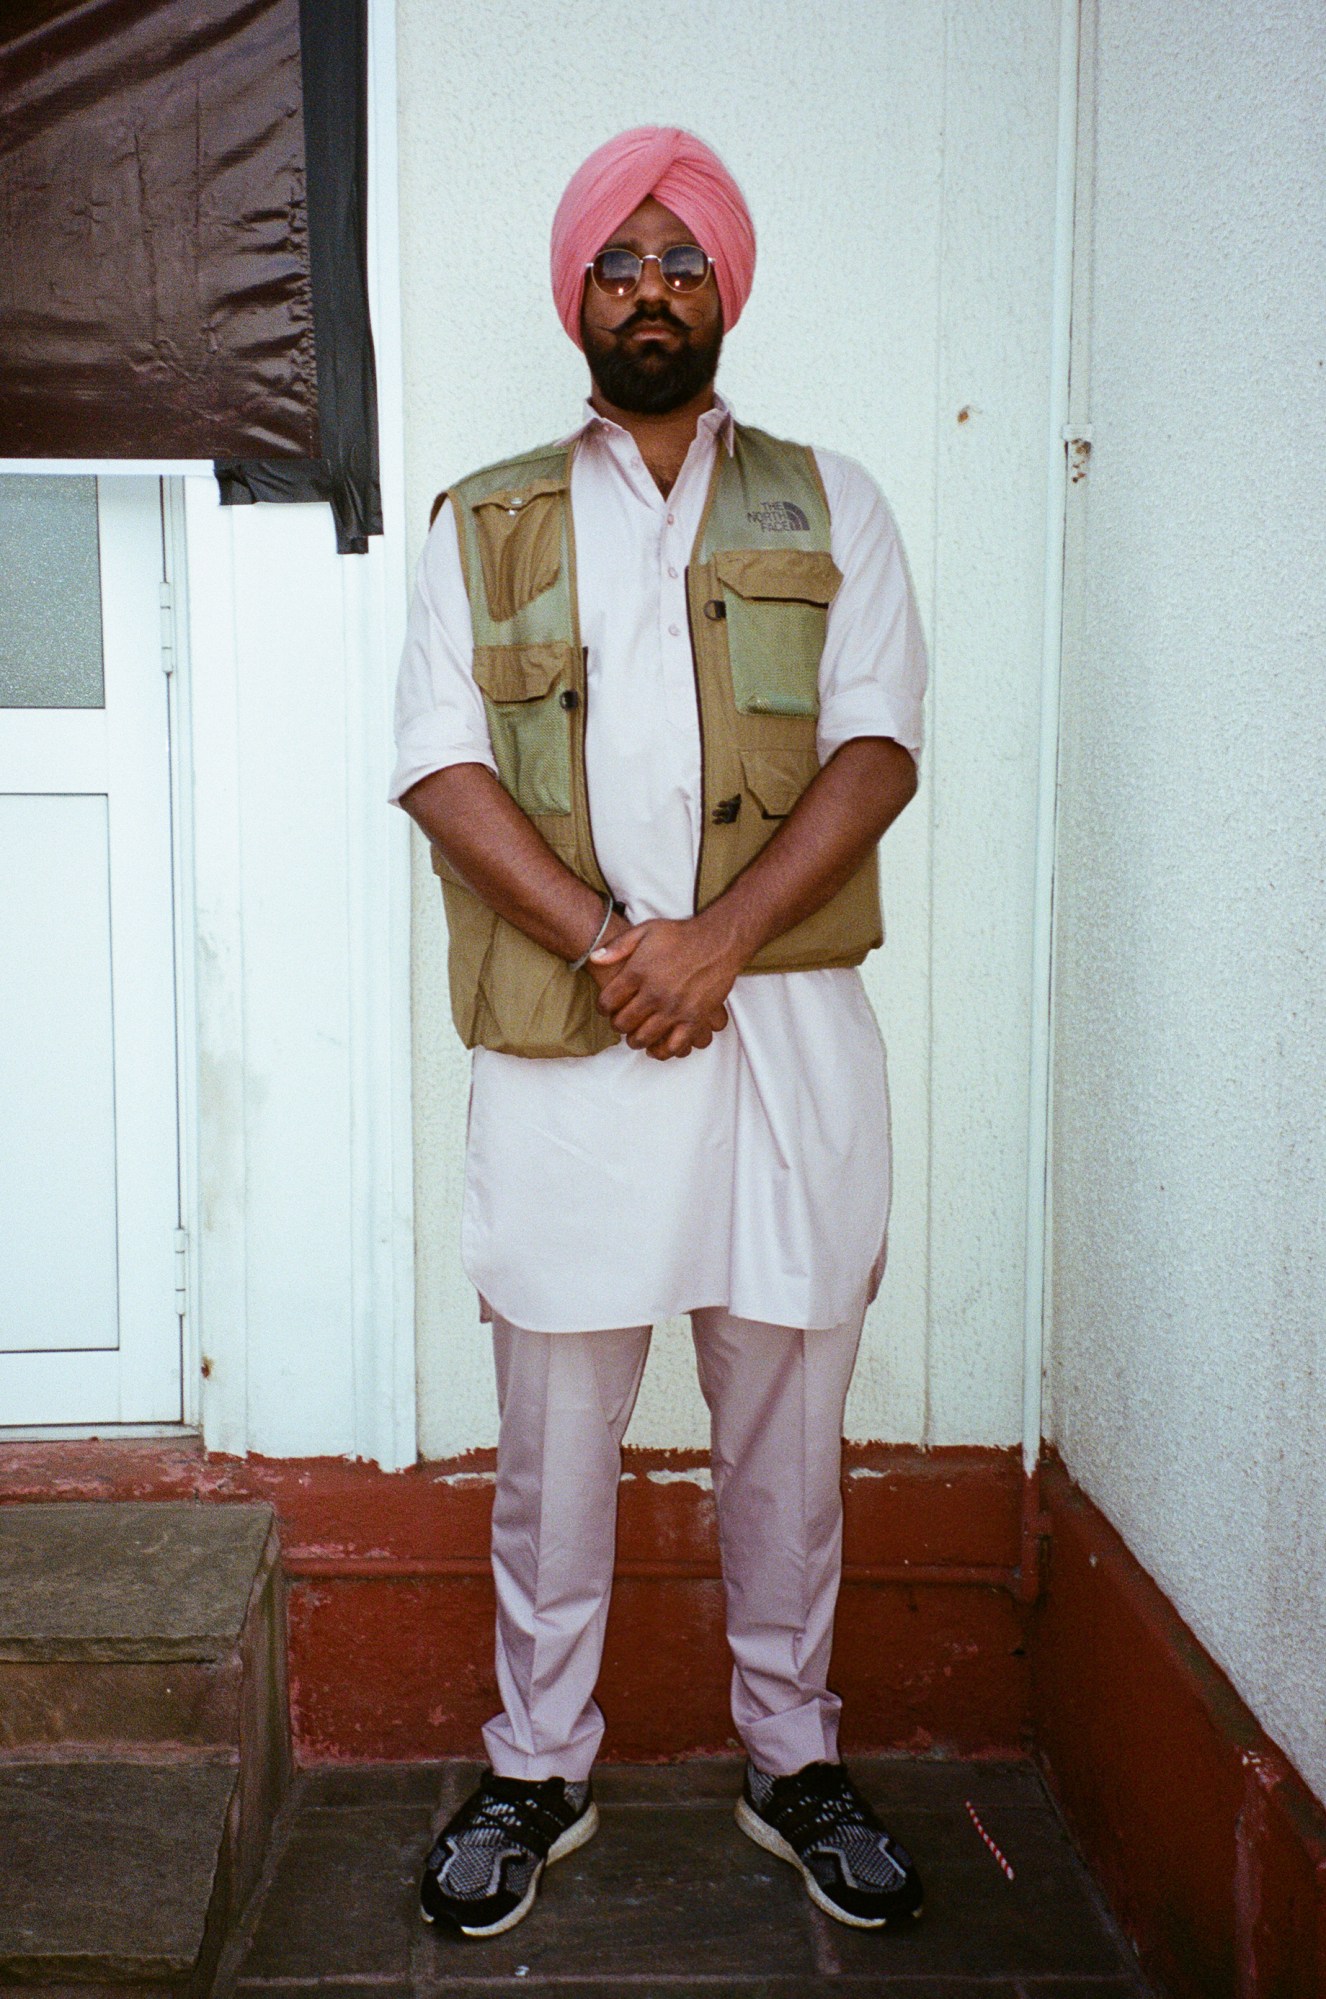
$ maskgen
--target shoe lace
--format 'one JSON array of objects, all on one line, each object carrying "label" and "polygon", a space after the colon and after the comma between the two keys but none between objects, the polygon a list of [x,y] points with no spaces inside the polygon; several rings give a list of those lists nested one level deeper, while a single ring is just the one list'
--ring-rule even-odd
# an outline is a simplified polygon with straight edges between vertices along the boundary
[{"label": "shoe lace", "polygon": [[453,1828],[453,1837],[498,1832],[532,1853],[544,1852],[557,1834],[560,1825],[556,1815],[526,1788],[515,1785],[514,1781],[491,1777],[483,1779],[463,1823]]},{"label": "shoe lace", "polygon": [[774,1799],[774,1814],[782,1831],[796,1844],[808,1843],[845,1825],[863,1828],[877,1835],[881,1831],[870,1809],[841,1765],[817,1762],[798,1775],[794,1791],[784,1801]]}]

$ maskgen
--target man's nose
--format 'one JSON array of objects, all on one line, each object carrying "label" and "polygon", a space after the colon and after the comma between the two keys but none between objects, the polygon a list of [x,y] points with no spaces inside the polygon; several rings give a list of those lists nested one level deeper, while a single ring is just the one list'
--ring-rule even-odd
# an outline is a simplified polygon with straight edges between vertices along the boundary
[{"label": "man's nose", "polygon": [[663,278],[659,261],[655,257],[643,262],[636,293],[637,300],[651,303],[666,302],[671,296],[670,290]]}]

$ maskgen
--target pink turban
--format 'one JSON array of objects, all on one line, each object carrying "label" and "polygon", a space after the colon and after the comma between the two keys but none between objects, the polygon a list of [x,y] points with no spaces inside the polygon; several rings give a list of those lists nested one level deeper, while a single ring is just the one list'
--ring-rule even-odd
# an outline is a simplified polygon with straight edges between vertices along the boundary
[{"label": "pink turban", "polygon": [[752,288],[756,248],[754,227],[741,189],[716,154],[696,136],[680,128],[644,126],[623,132],[593,152],[570,179],[555,213],[551,238],[551,275],[556,309],[567,333],[579,347],[584,269],[612,233],[651,194],[685,223],[702,249],[713,259],[725,331],[735,326]]}]

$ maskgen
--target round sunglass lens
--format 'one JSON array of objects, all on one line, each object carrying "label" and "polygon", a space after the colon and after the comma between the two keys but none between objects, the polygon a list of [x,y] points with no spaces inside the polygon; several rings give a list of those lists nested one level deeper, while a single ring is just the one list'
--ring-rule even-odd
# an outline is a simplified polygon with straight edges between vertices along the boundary
[{"label": "round sunglass lens", "polygon": [[681,245],[672,247],[663,253],[660,266],[663,277],[672,289],[679,292],[695,291],[703,285],[708,271],[707,255],[697,245]]},{"label": "round sunglass lens", "polygon": [[592,272],[596,284],[604,291],[620,297],[626,296],[638,282],[641,270],[640,260],[634,253],[624,249],[609,249],[600,252],[593,261]]}]

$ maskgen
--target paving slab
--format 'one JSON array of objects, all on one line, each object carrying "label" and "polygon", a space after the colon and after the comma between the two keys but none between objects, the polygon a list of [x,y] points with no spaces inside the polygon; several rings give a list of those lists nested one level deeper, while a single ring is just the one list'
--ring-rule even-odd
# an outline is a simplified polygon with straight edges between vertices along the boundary
[{"label": "paving slab", "polygon": [[289,1826],[243,1962],[245,1979],[373,1978],[408,1981],[416,1926],[424,1928],[417,1901],[419,1868],[430,1841],[430,1813],[426,1807],[403,1808],[390,1802],[376,1811],[359,1806],[298,1811]]},{"label": "paving slab", "polygon": [[987,1806],[1026,1805],[1052,1808],[1041,1774],[1030,1757],[961,1759],[896,1755],[849,1756],[845,1759],[854,1778],[877,1806],[916,1805],[929,1810],[964,1808],[968,1799],[982,1816]]},{"label": "paving slab", "polygon": [[164,1766],[91,1762],[64,1766],[0,1764],[0,1979],[39,1980],[44,1984],[109,1981],[179,1984],[187,1979],[202,1954],[222,1856],[226,1816],[238,1775],[234,1765],[183,1764]]},{"label": "paving slab", "polygon": [[1131,1977],[1113,1978],[1026,1978],[1019,1981],[1020,1999],[1150,1999],[1150,1989],[1138,1974]]},{"label": "paving slab", "polygon": [[[283,1980],[248,1982],[235,1990],[244,1999],[257,1999],[265,1993],[269,1999],[414,1999],[414,1987],[409,1979],[383,1979],[356,1977],[344,1979]],[[48,1999],[48,1994],[30,1994],[12,1995],[13,1999]],[[4,1999],[12,1997],[0,1987]],[[601,1990],[596,1999],[607,1999]],[[107,1995],[107,1999],[119,1999],[119,1995]]]},{"label": "paving slab", "polygon": [[[620,1994],[633,1999],[825,1999],[838,1992],[842,1999],[874,1999],[874,1995],[889,1995],[891,1999],[1026,1999],[1033,1990],[1004,1980],[901,1979],[873,1976],[868,1981],[756,1973],[737,1979],[683,1978],[641,1970],[625,1980],[617,1976],[594,1980],[545,1979],[534,1976],[469,1981],[462,1985],[415,1986],[420,1999],[443,1999],[450,1992],[478,1999],[484,1994],[540,1994],[545,1999],[614,1999]],[[245,1988],[246,1999],[258,1999],[259,1988]],[[318,1999],[323,1999],[324,1987],[318,1987]]]},{"label": "paving slab", "polygon": [[739,1836],[727,1806],[696,1808],[667,1804],[645,1810],[603,1805],[598,1837],[544,1874],[536,1927],[532,1917],[507,1935],[479,1948],[435,1929],[416,1955],[420,1990],[464,1992],[470,1979],[525,1965],[521,1980],[577,1977],[623,1984],[641,1972],[666,1970],[675,1978],[738,1978],[755,1967],[809,1975],[817,1970],[815,1943],[797,1896],[789,1895],[777,1864]]},{"label": "paving slab", "polygon": [[[486,1943],[461,1941],[422,1922],[417,1907],[418,1871],[435,1829],[470,1790],[481,1766],[473,1762],[304,1772],[293,1794],[248,1944],[235,1960],[221,1999],[291,1999],[301,1987],[323,1999],[339,1989],[387,1999],[465,1999],[465,1995],[539,1993],[561,1999],[821,1999],[831,1993],[945,1999],[1145,1999],[1148,1989],[1029,1759],[950,1761],[883,1757],[849,1760],[849,1767],[892,1831],[914,1851],[926,1885],[926,1910],[917,1922],[879,1932],[853,1932],[812,1906],[796,1872],[744,1839],[732,1816],[742,1768],[737,1758],[708,1758],[671,1766],[598,1766],[594,1782],[602,1819],[598,1837],[546,1873],[536,1908],[518,1928]],[[971,1823],[968,1799],[1015,1870],[1010,1882]]]},{"label": "paving slab", "polygon": [[[436,1764],[367,1764],[326,1765],[307,1772],[302,1780],[301,1810],[420,1808],[429,1813],[442,1809],[449,1767]],[[475,1774],[467,1788],[472,1786],[482,1765],[470,1765]]]},{"label": "paving slab", "polygon": [[69,1502],[0,1504],[0,1660],[83,1661],[214,1660],[230,1651],[238,1640],[272,1525],[272,1508],[263,1504],[162,1502]]},{"label": "paving slab", "polygon": [[[908,1972],[957,1977],[1120,1976],[1136,1969],[1107,1921],[1095,1889],[1051,1809],[1016,1807],[981,1814],[986,1828],[1014,1869],[1014,1879],[1007,1879],[966,1815],[887,1806],[874,1785],[861,1785],[883,1819],[914,1856],[926,1887],[923,1917],[895,1937],[896,1953]],[[878,1966],[880,1935],[831,1924],[823,1969],[838,1974],[865,1975]]]}]

